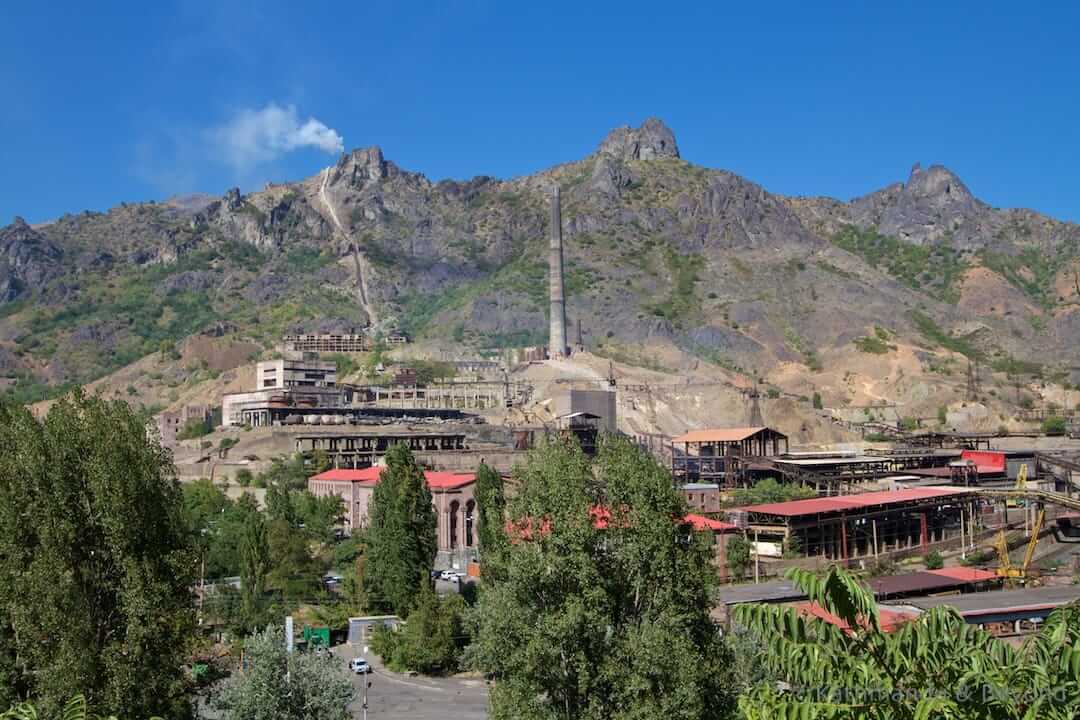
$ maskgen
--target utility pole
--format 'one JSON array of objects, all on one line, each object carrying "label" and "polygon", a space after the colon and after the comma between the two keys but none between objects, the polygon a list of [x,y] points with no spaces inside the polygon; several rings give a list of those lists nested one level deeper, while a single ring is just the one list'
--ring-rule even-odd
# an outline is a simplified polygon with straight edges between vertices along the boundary
[{"label": "utility pole", "polygon": [[759,533],[755,529],[754,540],[754,576],[755,584],[759,583],[759,576],[760,570],[758,545]]}]

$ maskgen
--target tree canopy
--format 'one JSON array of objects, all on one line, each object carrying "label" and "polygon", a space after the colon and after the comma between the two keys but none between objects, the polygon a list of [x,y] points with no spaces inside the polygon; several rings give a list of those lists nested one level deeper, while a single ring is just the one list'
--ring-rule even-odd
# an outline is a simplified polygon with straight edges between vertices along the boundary
[{"label": "tree canopy", "polygon": [[44,714],[55,714],[72,696],[81,693],[100,711],[127,716],[182,716],[186,704],[182,668],[194,617],[190,593],[195,557],[170,453],[149,437],[144,417],[124,403],[76,393],[55,402],[42,422],[20,407],[0,404],[0,572],[0,703],[33,697]]},{"label": "tree canopy", "polygon": [[353,697],[353,688],[342,662],[333,656],[322,656],[312,653],[286,653],[283,630],[278,626],[270,626],[245,641],[245,669],[229,678],[215,699],[215,704],[228,720],[343,720],[348,717],[347,706]]},{"label": "tree canopy", "polygon": [[603,438],[594,466],[573,441],[559,440],[533,451],[514,473],[517,493],[509,502],[510,541],[502,551],[484,559],[498,567],[491,580],[485,582],[473,619],[476,633],[471,653],[480,667],[494,672],[498,680],[491,690],[491,717],[525,719],[675,718],[685,720],[728,717],[735,701],[728,683],[730,657],[708,615],[710,582],[714,575],[707,546],[679,521],[686,509],[663,468],[627,440]]},{"label": "tree canopy", "polygon": [[369,512],[369,527],[366,533],[367,545],[364,581],[369,601],[374,607],[406,616],[415,603],[421,589],[431,583],[430,574],[437,550],[436,521],[431,495],[422,470],[407,446],[399,443],[390,448],[386,455],[386,465],[373,492]]},{"label": "tree canopy", "polygon": [[883,629],[877,605],[871,593],[847,572],[834,567],[823,578],[801,569],[790,569],[787,574],[814,602],[840,620],[844,627],[800,615],[797,609],[772,605],[740,605],[735,612],[736,621],[755,635],[766,649],[763,660],[773,677],[743,695],[738,704],[747,720],[782,718],[918,719],[989,718],[1033,720],[1075,718],[1080,702],[1080,606],[1074,605],[1054,611],[1042,629],[1019,649],[966,622],[947,605],[929,610],[888,633]]},{"label": "tree canopy", "polygon": [[505,511],[505,491],[501,475],[483,462],[479,467],[476,474],[475,496],[477,504],[478,520],[478,540],[481,554],[488,552],[492,553],[497,552],[504,537]]}]

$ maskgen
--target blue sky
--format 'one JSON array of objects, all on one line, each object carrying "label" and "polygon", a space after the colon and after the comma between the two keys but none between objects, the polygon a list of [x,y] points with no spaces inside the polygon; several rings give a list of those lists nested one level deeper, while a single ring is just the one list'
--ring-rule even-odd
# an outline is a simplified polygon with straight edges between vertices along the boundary
[{"label": "blue sky", "polygon": [[0,14],[0,225],[19,214],[36,223],[62,214],[197,191],[219,194],[232,185],[254,190],[266,181],[306,178],[332,162],[338,149],[380,145],[390,160],[435,179],[520,175],[589,154],[610,128],[658,115],[673,129],[686,160],[739,173],[775,192],[853,197],[906,177],[914,161],[952,167],[977,195],[994,205],[1028,207],[1065,219],[1080,220],[1080,3],[880,3],[384,2],[292,2],[4,3]]}]

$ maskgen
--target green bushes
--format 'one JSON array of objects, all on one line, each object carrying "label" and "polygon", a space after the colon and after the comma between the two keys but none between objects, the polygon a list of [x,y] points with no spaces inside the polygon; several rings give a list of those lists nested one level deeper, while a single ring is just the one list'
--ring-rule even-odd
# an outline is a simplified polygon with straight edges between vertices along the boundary
[{"label": "green bushes", "polygon": [[1059,416],[1046,417],[1042,424],[1042,432],[1047,435],[1056,436],[1061,436],[1066,434],[1067,430],[1066,418]]},{"label": "green bushes", "polygon": [[176,436],[178,440],[186,440],[199,438],[209,434],[212,430],[209,421],[205,419],[191,418],[181,427]]},{"label": "green bushes", "polygon": [[934,320],[924,313],[918,310],[912,310],[910,316],[917,329],[924,338],[933,344],[964,355],[973,359],[981,358],[982,353],[969,342],[966,338],[953,336],[943,330]]},{"label": "green bushes", "polygon": [[944,567],[944,560],[940,552],[936,550],[933,550],[925,556],[925,565],[928,570],[936,570]]},{"label": "green bushes", "polygon": [[415,609],[411,611],[402,629],[395,631],[383,628],[375,632],[372,648],[384,661],[389,668],[397,672],[414,671],[430,675],[456,671],[458,667],[458,658],[465,643],[462,619],[466,606],[464,599],[455,592],[440,597],[429,587],[425,587],[421,592]]},{"label": "green bushes", "polygon": [[862,352],[872,354],[885,354],[892,350],[896,349],[895,345],[891,345],[879,337],[875,336],[873,337],[863,336],[855,339],[853,342],[857,349]]},{"label": "green bushes", "polygon": [[876,228],[861,229],[850,225],[843,228],[832,237],[833,244],[860,256],[874,267],[881,267],[909,287],[927,291],[946,302],[955,302],[957,298],[955,283],[968,266],[947,240],[934,245],[915,245],[877,232]]}]

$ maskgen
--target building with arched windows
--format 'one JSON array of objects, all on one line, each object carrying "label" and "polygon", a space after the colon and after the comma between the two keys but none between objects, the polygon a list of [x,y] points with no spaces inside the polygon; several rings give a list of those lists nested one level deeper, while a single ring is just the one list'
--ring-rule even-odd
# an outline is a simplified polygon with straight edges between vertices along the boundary
[{"label": "building with arched windows", "polygon": [[[425,477],[430,490],[437,519],[437,536],[439,552],[470,558],[478,544],[477,530],[478,514],[474,495],[475,475],[444,472],[425,471]],[[357,470],[349,469],[332,469],[313,476],[308,481],[308,490],[317,497],[336,495],[341,497],[345,506],[344,523],[347,531],[366,526],[372,494],[383,468],[377,466]]]}]

